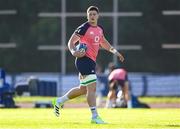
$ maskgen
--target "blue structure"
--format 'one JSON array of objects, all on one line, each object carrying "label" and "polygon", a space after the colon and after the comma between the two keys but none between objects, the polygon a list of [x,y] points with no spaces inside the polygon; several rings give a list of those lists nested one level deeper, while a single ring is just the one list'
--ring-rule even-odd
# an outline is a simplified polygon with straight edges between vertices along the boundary
[{"label": "blue structure", "polygon": [[13,95],[14,93],[12,89],[8,83],[6,83],[6,75],[5,70],[0,68],[0,105],[1,103],[4,107],[8,108],[12,108],[15,107],[15,104],[13,99]]},{"label": "blue structure", "polygon": [[29,78],[31,79],[27,79],[27,80],[16,84],[14,88],[15,88],[15,90],[16,94],[21,96],[21,94],[22,96],[24,92],[29,92],[31,96],[57,96],[57,83],[54,81],[48,81],[40,80],[37,78]]}]

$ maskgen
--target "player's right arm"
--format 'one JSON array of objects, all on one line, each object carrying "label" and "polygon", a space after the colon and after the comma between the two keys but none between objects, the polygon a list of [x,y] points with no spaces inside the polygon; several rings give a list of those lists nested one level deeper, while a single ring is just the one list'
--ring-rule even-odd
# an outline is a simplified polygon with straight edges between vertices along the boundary
[{"label": "player's right arm", "polygon": [[80,52],[81,51],[76,51],[75,44],[77,42],[80,40],[80,37],[76,34],[74,32],[69,40],[68,44],[68,48],[73,56],[78,57],[79,58],[84,56],[85,54],[85,52],[84,51]]},{"label": "player's right arm", "polygon": [[85,56],[85,52],[84,51],[80,52],[81,51],[76,51],[75,43],[79,41],[81,37],[85,35],[86,32],[89,27],[89,24],[87,23],[83,23],[82,25],[78,27],[72,35],[70,39],[69,38],[68,47],[72,55],[79,58],[80,57],[81,57]]}]

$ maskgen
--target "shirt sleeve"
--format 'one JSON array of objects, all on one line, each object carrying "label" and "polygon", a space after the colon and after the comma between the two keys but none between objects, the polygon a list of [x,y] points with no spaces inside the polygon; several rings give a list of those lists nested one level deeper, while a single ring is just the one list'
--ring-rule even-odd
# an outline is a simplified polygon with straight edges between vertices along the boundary
[{"label": "shirt sleeve", "polygon": [[83,24],[76,29],[74,33],[79,36],[84,36],[86,32],[89,27],[89,24],[87,23],[85,23]]}]

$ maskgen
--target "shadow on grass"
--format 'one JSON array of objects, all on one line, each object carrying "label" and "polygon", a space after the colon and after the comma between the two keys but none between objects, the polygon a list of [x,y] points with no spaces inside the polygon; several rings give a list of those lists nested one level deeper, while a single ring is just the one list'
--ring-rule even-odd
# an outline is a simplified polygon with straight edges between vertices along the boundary
[{"label": "shadow on grass", "polygon": [[149,126],[156,127],[180,127],[180,124],[172,124],[164,125],[160,124],[162,125],[158,124],[153,124],[155,125],[151,125]]},{"label": "shadow on grass", "polygon": [[165,125],[168,127],[180,127],[180,124],[167,124],[169,125]]}]

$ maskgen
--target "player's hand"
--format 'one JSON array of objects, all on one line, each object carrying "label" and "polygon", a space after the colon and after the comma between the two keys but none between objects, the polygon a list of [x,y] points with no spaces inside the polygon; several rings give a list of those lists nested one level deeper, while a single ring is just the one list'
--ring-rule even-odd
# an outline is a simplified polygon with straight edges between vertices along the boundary
[{"label": "player's hand", "polygon": [[86,52],[84,51],[74,51],[74,53],[72,55],[78,58],[80,58],[84,56],[85,56]]},{"label": "player's hand", "polygon": [[124,62],[124,59],[123,54],[122,56],[119,52],[118,57],[121,62]]}]

